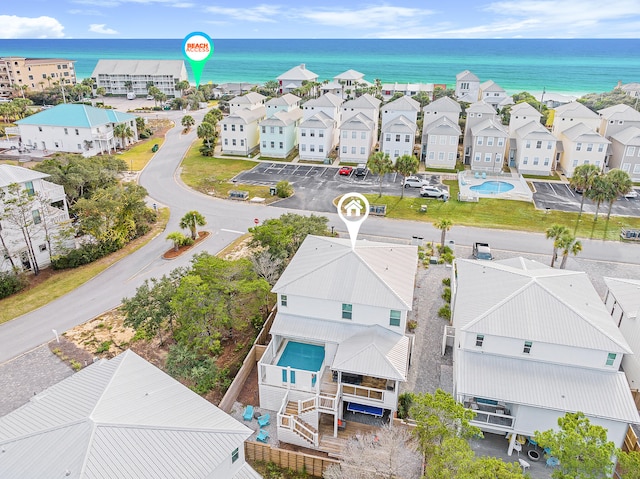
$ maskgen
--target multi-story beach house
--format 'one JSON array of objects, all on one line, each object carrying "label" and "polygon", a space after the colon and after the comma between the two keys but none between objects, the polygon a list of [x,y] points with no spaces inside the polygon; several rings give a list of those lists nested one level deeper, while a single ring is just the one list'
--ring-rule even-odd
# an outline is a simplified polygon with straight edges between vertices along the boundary
[{"label": "multi-story beach house", "polygon": [[628,173],[634,182],[640,182],[640,127],[631,126],[610,136],[609,155],[607,161],[608,169],[618,168]]},{"label": "multi-story beach house", "polygon": [[478,101],[480,85],[480,81],[478,77],[468,70],[464,70],[456,75],[455,97],[458,102],[473,103]]},{"label": "multi-story beach house", "polygon": [[597,132],[609,140],[611,136],[630,127],[640,127],[640,113],[631,106],[623,104],[619,104],[606,108],[597,111],[600,118],[600,122]]},{"label": "multi-story beach house", "polygon": [[512,167],[516,167],[521,174],[544,175],[551,175],[555,169],[557,158],[556,146],[557,140],[540,122],[542,114],[528,103],[524,102],[514,105],[511,109],[509,128],[509,143],[508,164]]},{"label": "multi-story beach house", "polygon": [[280,97],[273,98],[266,103],[266,118],[259,122],[260,134],[260,153],[262,156],[278,158],[285,158],[297,147],[297,129],[304,112],[299,106],[300,100],[297,96],[288,93]]},{"label": "multi-story beach house", "polygon": [[[61,104],[52,108],[44,110],[16,122],[22,144],[28,148],[48,152],[60,152],[77,153],[87,156],[93,156],[105,153],[113,153],[117,147],[123,148],[138,140],[137,126],[134,115],[110,109],[97,108],[82,104]],[[114,126],[124,124],[130,128],[131,137],[123,139],[114,135]]]},{"label": "multi-story beach house", "polygon": [[504,161],[506,146],[508,142],[508,131],[497,119],[487,119],[471,128],[471,150],[470,154],[471,162],[471,169],[475,171],[481,171],[493,173],[497,173],[501,172]]},{"label": "multi-story beach house", "polygon": [[636,82],[626,83],[628,84],[623,84],[620,80],[615,88],[622,91],[626,94],[634,98],[640,97],[640,83]]},{"label": "multi-story beach house", "polygon": [[307,69],[305,64],[301,64],[294,67],[277,77],[278,87],[278,93],[281,94],[291,93],[291,91],[302,86],[304,82],[317,82],[318,78],[318,75]]},{"label": "multi-story beach house", "polygon": [[[504,106],[509,103],[510,97],[503,88],[492,80],[485,81],[479,85],[478,96],[477,101],[482,100],[494,107],[496,110],[500,107]],[[510,103],[513,103],[512,99]]]},{"label": "multi-story beach house", "polygon": [[396,410],[400,384],[406,380],[412,343],[405,334],[407,313],[412,307],[417,260],[417,250],[415,246],[358,241],[354,248],[348,239],[308,236],[272,290],[277,296],[278,312],[271,329],[272,339],[258,363],[260,407],[277,411],[278,440],[313,449],[322,448],[323,437],[335,437],[344,410],[386,418]]},{"label": "multi-story beach house", "polygon": [[640,280],[604,277],[604,281],[607,287],[604,301],[607,310],[632,350],[634,354],[624,354],[621,364],[631,389],[640,390],[640,326],[639,322],[640,304]]},{"label": "multi-story beach house", "polygon": [[26,470],[29,477],[71,477],[81,479],[100,477],[135,477],[141,479],[155,479],[161,477],[188,477],[192,479],[224,478],[235,479],[262,479],[260,475],[245,461],[244,441],[252,435],[252,430],[128,349],[113,359],[97,361],[34,397],[22,407],[0,418],[0,447],[4,452],[0,467],[0,477],[7,478],[25,477]]},{"label": "multi-story beach house", "polygon": [[458,122],[461,111],[460,105],[454,100],[445,96],[434,101],[427,105],[423,109],[422,154],[426,167],[454,169],[458,156],[458,148],[461,132]]},{"label": "multi-story beach house", "polygon": [[388,83],[382,84],[381,90],[381,94],[384,101],[388,101],[389,100],[398,93],[407,96],[412,97],[420,93],[424,93],[428,95],[429,99],[433,97],[435,85],[431,83],[427,84],[421,83],[396,83]]},{"label": "multi-story beach house", "polygon": [[587,127],[595,132],[599,129],[601,119],[597,114],[579,102],[576,101],[558,106],[554,111],[554,116],[552,128],[552,132],[557,138],[562,131],[574,126],[579,123],[584,123]]},{"label": "multi-story beach house", "polygon": [[52,58],[1,57],[0,58],[0,98],[8,98],[22,94],[15,89],[40,90],[59,84],[72,86],[76,84],[76,75],[74,66],[75,60]]},{"label": "multi-story beach house", "polygon": [[247,156],[251,155],[258,150],[260,143],[259,122],[265,118],[266,114],[266,108],[264,104],[266,99],[263,95],[255,92],[251,92],[242,96],[236,97],[229,101],[230,114],[220,121],[220,140],[223,154]]},{"label": "multi-story beach house", "polygon": [[531,436],[537,431],[557,429],[557,420],[567,412],[582,411],[592,423],[604,427],[610,440],[619,448],[623,443],[629,424],[638,424],[640,418],[624,374],[618,370],[623,357],[632,351],[584,272],[557,269],[523,258],[492,262],[462,259],[456,259],[452,277],[452,321],[455,328],[453,346],[454,393],[458,401],[477,413],[472,423],[486,432],[501,434],[512,433],[509,451],[511,453],[517,435]]},{"label": "multi-story beach house", "polygon": [[400,156],[413,154],[417,130],[417,116],[420,109],[420,104],[408,96],[404,96],[384,105],[382,109],[381,127],[380,150],[388,154],[393,162]]},{"label": "multi-story beach house", "polygon": [[330,92],[317,98],[307,101],[302,105],[303,117],[298,129],[298,144],[299,156],[301,160],[317,160],[327,158],[329,154],[338,144],[339,129],[342,99]]},{"label": "multi-story beach house", "polygon": [[[19,225],[8,219],[0,221],[0,271],[11,271],[14,267],[26,271],[32,271],[34,267],[45,268],[51,264],[51,255],[57,253],[49,248],[55,248],[58,243],[56,239],[63,226],[69,224],[69,216],[64,187],[45,180],[51,175],[25,168],[6,164],[1,164],[0,169],[0,202],[7,201],[12,195],[12,185],[18,185],[20,192],[33,202],[23,202],[29,206],[29,211],[25,211],[26,206],[16,211],[16,217],[24,216]],[[23,235],[23,229],[28,233],[27,238]]]},{"label": "multi-story beach house", "polygon": [[563,130],[557,136],[562,143],[562,151],[559,156],[559,164],[561,169],[568,178],[572,177],[574,169],[579,166],[586,164],[593,164],[604,170],[608,146],[611,142],[597,133],[591,128],[584,123],[580,122],[571,127]]},{"label": "multi-story beach house", "polygon": [[100,59],[95,67],[91,76],[95,82],[96,88],[104,88],[107,94],[118,95],[126,95],[131,92],[137,95],[147,95],[150,83],[163,93],[169,97],[175,97],[177,91],[175,87],[176,83],[189,80],[183,60],[142,60]]},{"label": "multi-story beach house", "polygon": [[501,122],[495,109],[490,105],[482,101],[471,104],[466,110],[466,117],[463,144],[465,164],[471,164],[472,150],[474,140],[472,136],[472,128],[484,122],[488,119],[492,120],[497,124]]},{"label": "multi-story beach house", "polygon": [[342,122],[340,126],[339,155],[341,161],[357,163],[366,163],[377,142],[378,125],[380,100],[368,94],[364,94],[356,99],[348,101],[342,104]]}]

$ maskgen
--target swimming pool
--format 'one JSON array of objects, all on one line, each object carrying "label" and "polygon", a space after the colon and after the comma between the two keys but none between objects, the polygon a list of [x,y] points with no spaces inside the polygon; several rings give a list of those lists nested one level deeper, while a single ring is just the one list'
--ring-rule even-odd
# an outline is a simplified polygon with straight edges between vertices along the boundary
[{"label": "swimming pool", "polygon": [[325,356],[325,350],[323,346],[314,345],[292,341],[289,341],[286,346],[277,364],[278,366],[289,367],[296,369],[316,372],[320,370]]},{"label": "swimming pool", "polygon": [[479,185],[471,186],[469,189],[480,194],[495,194],[508,192],[514,188],[514,185],[503,181],[486,181]]}]

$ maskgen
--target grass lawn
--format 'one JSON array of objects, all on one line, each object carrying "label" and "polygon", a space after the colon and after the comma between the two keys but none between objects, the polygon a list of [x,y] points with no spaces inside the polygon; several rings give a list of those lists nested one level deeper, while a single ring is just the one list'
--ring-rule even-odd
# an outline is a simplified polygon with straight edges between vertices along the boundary
[{"label": "grass lawn", "polygon": [[36,309],[54,300],[75,289],[99,274],[110,266],[126,256],[136,251],[145,245],[164,229],[169,219],[169,211],[166,207],[159,210],[159,219],[153,226],[151,231],[146,235],[133,241],[124,248],[90,264],[78,268],[51,272],[51,276],[34,287],[0,300],[0,324]]},{"label": "grass lawn", "polygon": [[560,180],[559,176],[555,173],[552,175],[548,175],[550,176],[544,175],[521,175],[526,179],[534,179],[543,180],[556,181],[560,181]]},{"label": "grass lawn", "polygon": [[[554,224],[562,224],[573,230],[576,226],[579,214],[556,211],[547,212],[535,209],[533,203],[493,199],[482,199],[477,203],[459,202],[453,199],[445,203],[440,200],[410,197],[402,200],[395,196],[383,196],[379,198],[376,194],[365,195],[371,204],[387,204],[387,217],[394,218],[433,222],[443,218],[449,218],[455,225],[537,232],[543,233],[546,229]],[[630,217],[613,217],[607,224],[606,217],[606,206],[601,211],[597,222],[593,222],[594,215],[584,214],[578,225],[576,235],[582,238],[620,240],[620,227],[640,228],[640,218]],[[451,198],[457,198],[458,190],[457,181],[444,181],[450,188]],[[420,207],[426,204],[428,208],[426,213],[420,212]]]}]

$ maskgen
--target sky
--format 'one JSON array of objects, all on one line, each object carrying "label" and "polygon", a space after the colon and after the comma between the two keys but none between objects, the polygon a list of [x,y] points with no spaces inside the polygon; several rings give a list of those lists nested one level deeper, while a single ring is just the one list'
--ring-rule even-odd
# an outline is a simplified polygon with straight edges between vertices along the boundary
[{"label": "sky", "polygon": [[252,1],[248,0],[31,0],[22,2],[3,0],[0,9],[0,39],[31,38],[183,38],[192,31],[202,31],[214,38],[539,38],[638,38],[640,34],[640,0],[507,0],[497,1],[475,0],[397,0],[393,2],[369,1],[321,0],[306,4],[296,0]]}]

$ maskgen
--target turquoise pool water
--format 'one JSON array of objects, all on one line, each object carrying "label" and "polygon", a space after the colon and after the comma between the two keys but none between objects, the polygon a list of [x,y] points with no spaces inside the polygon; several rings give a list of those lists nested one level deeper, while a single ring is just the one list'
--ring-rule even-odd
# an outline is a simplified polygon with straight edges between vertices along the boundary
[{"label": "turquoise pool water", "polygon": [[320,346],[297,342],[289,341],[286,346],[277,364],[279,366],[288,366],[296,369],[316,372],[319,371],[324,360],[325,354],[324,346]]},{"label": "turquoise pool water", "polygon": [[494,194],[507,192],[513,189],[514,185],[506,182],[500,181],[486,181],[479,185],[471,186],[470,189],[475,192],[482,194]]}]

